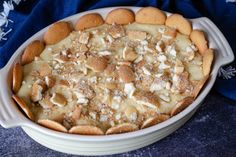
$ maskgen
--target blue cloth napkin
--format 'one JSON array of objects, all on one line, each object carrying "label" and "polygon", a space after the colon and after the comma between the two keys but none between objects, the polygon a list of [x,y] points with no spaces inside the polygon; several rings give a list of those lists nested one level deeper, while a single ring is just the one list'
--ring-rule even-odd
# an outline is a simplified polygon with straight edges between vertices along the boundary
[{"label": "blue cloth napkin", "polygon": [[[0,67],[4,66],[15,51],[21,44],[34,34],[43,28],[52,23],[71,15],[88,10],[99,8],[115,6],[153,6],[169,12],[179,13],[188,18],[195,18],[205,16],[211,19],[216,24],[226,37],[234,52],[236,52],[236,3],[231,0],[158,0],[106,0],[54,0],[37,0],[33,1],[27,0],[1,0],[0,3],[0,55]],[[220,93],[229,98],[236,100],[236,62],[235,62],[220,69],[218,78],[214,87]]]}]

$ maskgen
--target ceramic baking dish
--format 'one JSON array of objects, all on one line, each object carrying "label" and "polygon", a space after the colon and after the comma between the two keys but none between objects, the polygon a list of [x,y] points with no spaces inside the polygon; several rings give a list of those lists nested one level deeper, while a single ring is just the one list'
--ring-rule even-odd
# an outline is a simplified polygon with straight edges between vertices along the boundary
[{"label": "ceramic baking dish", "polygon": [[[11,97],[12,96],[11,85],[11,77],[12,65],[20,60],[21,54],[26,46],[32,41],[38,39],[42,39],[43,35],[47,28],[45,28],[34,35],[26,41],[18,48],[5,67],[0,70],[0,123],[3,127],[8,128],[19,126],[33,139],[39,143],[49,148],[62,152],[80,155],[100,155],[120,153],[141,148],[157,141],[165,137],[173,132],[185,123],[196,111],[212,87],[216,79],[218,71],[220,67],[233,61],[234,57],[232,50],[222,33],[219,30],[208,18],[203,17],[203,18],[190,19],[192,23],[193,29],[197,28],[203,30],[205,33],[209,42],[209,47],[215,49],[215,57],[210,77],[204,88],[194,102],[183,111],[175,116],[161,123],[151,127],[133,132],[114,135],[98,136],[91,136],[77,135],[58,132],[41,126],[25,117],[13,101]],[[93,12],[99,12],[104,18],[107,14],[107,13],[116,8],[112,7],[113,8],[106,8],[93,10],[77,14],[64,19],[63,20],[72,22],[74,24],[81,15]],[[124,8],[128,8],[136,12],[140,7],[121,7]],[[170,13],[166,14],[170,16]]]}]

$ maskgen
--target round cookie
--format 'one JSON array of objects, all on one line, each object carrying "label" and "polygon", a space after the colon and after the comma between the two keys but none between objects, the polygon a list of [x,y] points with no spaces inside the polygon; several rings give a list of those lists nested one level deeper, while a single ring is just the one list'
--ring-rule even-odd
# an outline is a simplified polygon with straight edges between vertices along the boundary
[{"label": "round cookie", "polygon": [[193,30],[190,35],[190,38],[192,41],[197,47],[201,55],[202,53],[202,56],[207,49],[208,49],[207,42],[205,38],[204,32],[200,30]]},{"label": "round cookie", "polygon": [[165,24],[170,27],[177,29],[180,33],[187,35],[191,35],[190,34],[192,30],[192,27],[190,22],[181,15],[177,14],[173,14],[168,17],[167,18]]},{"label": "round cookie", "polygon": [[34,120],[34,115],[33,114],[27,105],[21,98],[16,95],[13,95],[12,98],[17,104],[24,112],[27,116],[29,119]]},{"label": "round cookie", "polygon": [[101,15],[97,13],[89,13],[91,14],[87,14],[79,18],[80,19],[76,22],[75,26],[75,30],[82,30],[88,28],[96,27],[101,25],[105,22],[104,21]]},{"label": "round cookie", "polygon": [[14,93],[17,93],[19,90],[21,86],[23,79],[23,68],[21,64],[17,63],[16,63],[13,68],[13,76],[12,89]]},{"label": "round cookie", "polygon": [[135,20],[135,21],[139,23],[150,24],[165,24],[166,17],[165,13],[158,9],[153,7],[146,7],[141,9],[136,13]]},{"label": "round cookie", "polygon": [[62,132],[68,132],[66,128],[61,124],[55,121],[48,119],[41,119],[37,121],[39,122],[38,123],[41,125],[54,130]]},{"label": "round cookie", "polygon": [[175,106],[171,111],[171,114],[169,115],[173,116],[179,113],[189,106],[194,100],[194,98],[192,97],[187,97],[178,102]]},{"label": "round cookie", "polygon": [[138,130],[138,126],[134,124],[130,123],[122,123],[124,124],[119,124],[108,129],[106,132],[107,135],[114,134],[118,134],[123,133],[130,132]]},{"label": "round cookie", "polygon": [[[202,88],[205,84],[209,77],[209,75],[205,75],[203,78],[203,79],[200,80],[195,86],[192,92],[193,94],[194,99],[196,99],[196,98],[200,92]],[[204,74],[204,70],[203,68],[203,72]]]},{"label": "round cookie", "polygon": [[157,116],[146,119],[141,126],[141,129],[145,129],[144,128],[150,127],[157,124],[162,122],[168,119],[169,119],[169,115],[159,114],[161,115],[157,115]]},{"label": "round cookie", "polygon": [[113,10],[110,12],[108,14],[105,20],[106,23],[109,24],[119,24],[123,25],[131,23],[135,21],[135,16],[133,12],[131,10],[123,8],[119,8],[114,10]]},{"label": "round cookie", "polygon": [[203,63],[202,67],[203,65],[202,69],[203,67],[203,72],[204,76],[206,76],[210,74],[211,68],[212,63],[214,58],[214,53],[213,49],[208,49],[204,52],[203,59]]},{"label": "round cookie", "polygon": [[44,39],[45,43],[49,45],[54,44],[55,44],[63,39],[69,35],[72,30],[72,29],[69,23],[68,22],[60,21],[61,22],[57,22],[50,26],[44,35]]},{"label": "round cookie", "polygon": [[21,61],[22,65],[27,64],[33,61],[36,56],[39,56],[44,49],[45,47],[44,43],[38,40],[34,40],[36,41],[31,42],[26,48],[24,51],[23,56],[22,54]]},{"label": "round cookie", "polygon": [[69,131],[69,133],[75,134],[88,135],[104,135],[104,133],[99,127],[86,125],[82,125],[80,126],[76,126],[72,127]]}]

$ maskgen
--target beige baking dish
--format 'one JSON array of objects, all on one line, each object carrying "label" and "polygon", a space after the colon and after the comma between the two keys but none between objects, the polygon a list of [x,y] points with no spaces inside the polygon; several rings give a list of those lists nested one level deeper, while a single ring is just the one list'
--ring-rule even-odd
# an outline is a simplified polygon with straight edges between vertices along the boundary
[{"label": "beige baking dish", "polygon": [[[42,39],[44,33],[48,27],[40,31],[31,37],[18,48],[5,67],[0,70],[0,82],[1,86],[0,91],[0,123],[3,127],[7,128],[19,126],[34,140],[47,147],[62,152],[80,155],[100,155],[120,153],[140,148],[155,142],[167,136],[183,125],[196,111],[212,87],[216,79],[218,71],[220,67],[233,61],[234,57],[233,53],[228,43],[223,35],[215,25],[207,18],[198,18],[194,19],[190,19],[192,23],[193,28],[203,29],[206,34],[209,42],[209,46],[215,50],[215,58],[209,80],[195,101],[183,111],[175,116],[157,125],[144,129],[133,132],[115,135],[99,136],[88,136],[68,134],[51,130],[41,126],[27,119],[15,104],[11,98],[12,94],[11,87],[11,75],[12,65],[18,61],[19,61],[24,48],[32,41],[38,39]],[[64,19],[63,20],[72,22],[74,24],[79,17],[87,13],[98,12],[104,17],[108,14],[107,13],[115,8],[108,8],[98,9],[77,14]],[[121,7],[124,8],[128,8],[136,12],[140,7]],[[166,14],[170,16],[170,13]]]}]

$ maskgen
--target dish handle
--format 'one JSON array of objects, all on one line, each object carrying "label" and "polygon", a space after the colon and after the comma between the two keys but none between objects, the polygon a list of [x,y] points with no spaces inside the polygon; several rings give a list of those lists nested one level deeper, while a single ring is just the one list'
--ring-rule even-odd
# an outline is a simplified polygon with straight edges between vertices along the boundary
[{"label": "dish handle", "polygon": [[6,108],[3,104],[1,99],[0,102],[0,125],[5,128],[9,128],[14,126],[16,125],[12,124],[14,121],[13,119],[6,109]]},{"label": "dish handle", "polygon": [[234,59],[234,54],[228,42],[224,36],[223,34],[211,20],[205,17],[203,17],[198,20],[198,23],[202,26],[209,36],[208,38],[209,38],[213,41],[215,41],[211,43],[215,45],[211,45],[209,46],[215,48],[222,53],[217,53],[216,56],[218,59],[215,61],[217,66],[221,67],[222,66],[231,63]]},{"label": "dish handle", "polygon": [[[16,106],[9,105],[9,104],[4,102],[4,100],[3,98],[7,95],[5,95],[7,91],[4,91],[3,86],[1,86],[0,93],[0,125],[5,128],[9,128],[18,126],[22,125],[23,121],[22,117],[18,115],[19,110],[18,112],[12,112],[16,110]],[[0,84],[4,82],[2,81],[4,69],[0,69]]]}]

